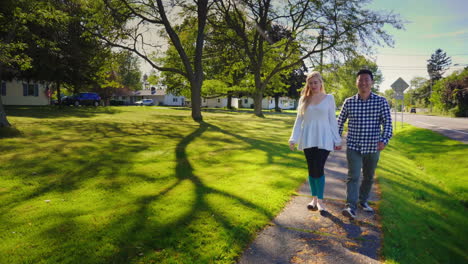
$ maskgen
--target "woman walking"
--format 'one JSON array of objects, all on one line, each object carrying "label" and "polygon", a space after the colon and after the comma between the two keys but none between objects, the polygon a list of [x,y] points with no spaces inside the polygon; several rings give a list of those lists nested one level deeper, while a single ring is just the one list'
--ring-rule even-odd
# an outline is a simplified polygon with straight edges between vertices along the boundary
[{"label": "woman walking", "polygon": [[297,116],[289,142],[289,146],[291,150],[295,149],[297,143],[297,150],[303,150],[308,164],[308,178],[313,198],[307,207],[312,210],[319,210],[321,213],[326,211],[323,202],[323,196],[325,184],[324,166],[329,154],[333,150],[341,150],[341,138],[338,132],[338,127],[335,113],[336,107],[333,95],[325,93],[322,77],[319,72],[313,72],[307,76],[305,85],[302,91],[297,112]]}]

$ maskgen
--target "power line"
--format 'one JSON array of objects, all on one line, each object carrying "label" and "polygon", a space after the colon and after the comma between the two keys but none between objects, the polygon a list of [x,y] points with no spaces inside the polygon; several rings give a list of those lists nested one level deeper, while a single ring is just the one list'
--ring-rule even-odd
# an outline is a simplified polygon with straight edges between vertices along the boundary
[{"label": "power line", "polygon": [[[394,53],[396,54],[388,53],[377,53],[374,55],[381,55],[398,56],[411,56],[430,57],[431,54],[410,54]],[[460,54],[446,54],[449,55],[450,57],[457,56],[468,56],[468,53],[462,53]]]}]

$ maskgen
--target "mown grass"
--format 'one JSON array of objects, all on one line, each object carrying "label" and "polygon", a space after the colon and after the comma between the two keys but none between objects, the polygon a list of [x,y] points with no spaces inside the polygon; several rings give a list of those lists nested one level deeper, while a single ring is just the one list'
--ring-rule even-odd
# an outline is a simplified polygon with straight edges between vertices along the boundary
[{"label": "mown grass", "polygon": [[39,107],[11,107],[6,110],[14,129],[0,131],[0,259],[3,263],[231,263],[235,261],[258,231],[266,225],[283,207],[295,190],[305,179],[305,163],[301,153],[289,151],[287,141],[293,121],[293,116],[269,115],[265,118],[256,118],[249,114],[204,112],[204,122],[198,123],[191,120],[189,111],[157,107],[57,108]]},{"label": "mown grass", "polygon": [[[204,123],[192,122],[189,110],[152,107],[67,108],[16,107],[7,109],[10,121],[16,127],[0,130],[0,263],[233,263],[261,228],[280,211],[298,186],[305,180],[305,162],[301,153],[289,151],[286,144],[295,115],[268,115],[264,118],[256,118],[247,113],[204,112]],[[467,146],[429,131],[405,125],[405,129],[399,129],[382,155],[377,173],[382,192],[380,206],[384,236],[383,254],[388,263],[467,263],[467,227]]]},{"label": "mown grass", "polygon": [[468,145],[447,138],[429,130],[421,129],[405,124],[404,129],[399,129],[389,145],[382,153],[377,173],[382,193],[382,200],[380,206],[384,238],[383,253],[387,263],[468,263],[468,215],[467,211],[468,187],[468,165],[467,161]]}]

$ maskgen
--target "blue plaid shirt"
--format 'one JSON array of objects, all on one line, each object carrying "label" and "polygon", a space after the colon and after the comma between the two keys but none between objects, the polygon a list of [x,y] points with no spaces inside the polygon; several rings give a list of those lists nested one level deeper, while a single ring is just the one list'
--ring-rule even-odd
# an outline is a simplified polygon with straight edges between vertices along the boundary
[{"label": "blue plaid shirt", "polygon": [[389,106],[385,98],[372,93],[371,93],[368,99],[364,101],[357,95],[347,98],[344,102],[338,120],[339,134],[342,135],[345,122],[348,120],[347,148],[352,149],[361,153],[373,153],[377,152],[377,142],[383,142],[386,146],[392,136],[392,123]]}]

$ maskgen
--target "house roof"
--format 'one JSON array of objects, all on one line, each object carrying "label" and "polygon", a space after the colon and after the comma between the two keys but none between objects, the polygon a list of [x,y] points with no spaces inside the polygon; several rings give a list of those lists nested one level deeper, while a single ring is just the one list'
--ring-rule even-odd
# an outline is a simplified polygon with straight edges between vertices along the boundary
[{"label": "house roof", "polygon": [[157,89],[152,91],[147,89],[146,90],[142,90],[134,91],[133,95],[149,96],[153,95],[166,95],[166,93],[164,89]]}]

